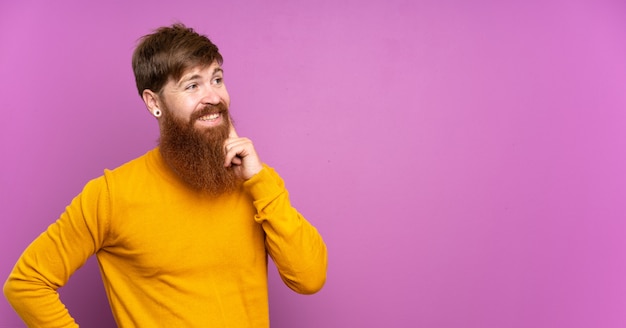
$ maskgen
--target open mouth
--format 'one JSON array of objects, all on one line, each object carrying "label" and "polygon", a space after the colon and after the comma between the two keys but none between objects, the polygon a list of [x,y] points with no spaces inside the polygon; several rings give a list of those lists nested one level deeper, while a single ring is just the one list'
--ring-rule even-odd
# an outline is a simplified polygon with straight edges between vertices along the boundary
[{"label": "open mouth", "polygon": [[211,113],[213,114],[208,114],[197,119],[200,121],[214,121],[219,118],[221,114],[219,113]]}]

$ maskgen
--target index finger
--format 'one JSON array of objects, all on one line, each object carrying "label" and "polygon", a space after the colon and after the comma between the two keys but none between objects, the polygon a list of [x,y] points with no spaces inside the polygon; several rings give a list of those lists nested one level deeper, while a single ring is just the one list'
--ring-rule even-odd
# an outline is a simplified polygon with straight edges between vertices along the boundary
[{"label": "index finger", "polygon": [[238,138],[238,134],[236,132],[233,124],[231,122],[229,130],[229,138]]}]

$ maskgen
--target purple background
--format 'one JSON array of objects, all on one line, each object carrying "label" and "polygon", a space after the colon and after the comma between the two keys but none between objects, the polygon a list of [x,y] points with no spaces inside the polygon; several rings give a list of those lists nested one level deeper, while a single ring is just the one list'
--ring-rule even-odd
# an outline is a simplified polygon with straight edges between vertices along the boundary
[{"label": "purple background", "polygon": [[[160,26],[179,20],[210,36],[225,56],[226,80],[239,133],[253,139],[263,160],[276,168],[286,181],[294,204],[322,232],[329,249],[328,281],[324,289],[314,296],[300,296],[286,289],[270,266],[271,322],[278,327],[626,327],[626,150],[626,3],[622,1],[454,1],[351,0],[286,1],[3,1],[0,5],[0,146],[2,157],[0,175],[0,278],[4,281],[23,249],[52,222],[88,180],[153,148],[159,131],[136,92],[129,60],[137,38]],[[60,292],[78,322],[87,327],[113,326],[96,263],[92,258]],[[21,327],[21,322],[4,298],[0,301],[0,327]]]}]

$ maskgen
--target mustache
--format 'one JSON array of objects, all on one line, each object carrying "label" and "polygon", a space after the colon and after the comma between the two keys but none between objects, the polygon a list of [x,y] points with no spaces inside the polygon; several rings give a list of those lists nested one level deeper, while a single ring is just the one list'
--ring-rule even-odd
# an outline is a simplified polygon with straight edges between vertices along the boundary
[{"label": "mustache", "polygon": [[190,118],[190,123],[194,122],[201,117],[207,115],[216,113],[220,113],[224,115],[228,114],[228,108],[226,104],[222,102],[217,103],[219,104],[214,105],[210,104],[206,105],[192,114]]}]

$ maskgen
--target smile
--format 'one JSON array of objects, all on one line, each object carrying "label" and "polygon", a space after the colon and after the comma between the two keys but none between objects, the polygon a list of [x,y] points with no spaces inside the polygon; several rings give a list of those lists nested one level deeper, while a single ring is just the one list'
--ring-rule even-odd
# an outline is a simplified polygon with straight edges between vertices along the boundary
[{"label": "smile", "polygon": [[211,114],[200,117],[198,120],[203,121],[211,121],[215,120],[220,117],[220,113],[213,113],[215,114]]}]

